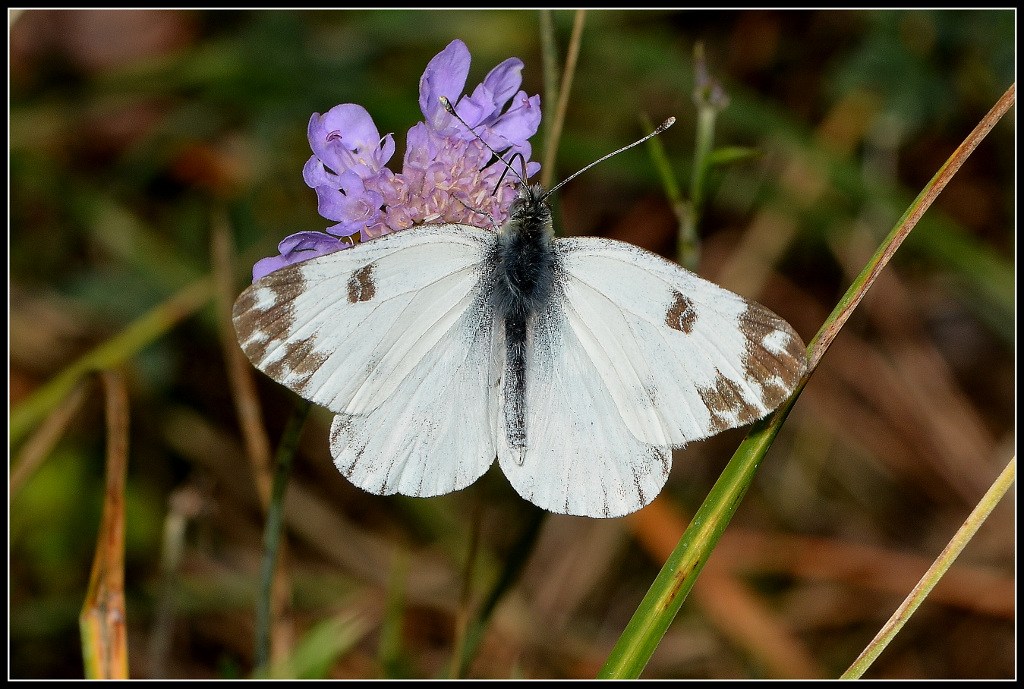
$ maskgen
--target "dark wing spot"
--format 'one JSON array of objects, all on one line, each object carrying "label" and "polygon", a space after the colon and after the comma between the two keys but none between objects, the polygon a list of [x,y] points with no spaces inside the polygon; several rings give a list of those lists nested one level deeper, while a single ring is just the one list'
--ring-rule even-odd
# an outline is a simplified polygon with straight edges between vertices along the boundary
[{"label": "dark wing spot", "polygon": [[669,327],[690,335],[696,321],[697,315],[693,307],[692,301],[681,293],[676,290],[673,302],[666,312],[666,323]]},{"label": "dark wing spot", "polygon": [[[379,458],[367,457],[365,453],[370,439],[363,418],[353,415],[337,414],[332,425],[330,435],[330,449],[336,467],[345,477],[351,480],[358,464],[363,470],[370,472],[374,469],[373,465]],[[348,458],[345,462],[341,462],[344,455]],[[369,492],[376,492],[369,489],[363,488]]]},{"label": "dark wing spot", "polygon": [[768,409],[773,409],[786,399],[796,386],[806,369],[805,346],[799,336],[788,323],[760,305],[751,303],[740,319],[741,327],[748,340],[743,363],[744,374],[747,380],[757,383],[762,388],[762,402]]},{"label": "dark wing spot", "polygon": [[[257,366],[262,362],[269,346],[287,337],[294,323],[293,300],[306,289],[301,266],[295,265],[275,271],[248,288],[239,296],[233,307],[233,322],[239,342],[246,356]],[[273,297],[269,303],[259,306],[257,294],[268,289]]]},{"label": "dark wing spot", "polygon": [[348,289],[348,302],[353,303],[372,300],[375,295],[375,287],[373,275],[373,262],[354,272],[350,278],[347,285]]},{"label": "dark wing spot", "polygon": [[660,464],[661,468],[662,477],[667,479],[671,469],[672,452],[670,448],[664,448],[656,446],[649,446],[648,454],[651,458],[650,465]]},{"label": "dark wing spot", "polygon": [[777,407],[789,396],[805,372],[806,362],[803,342],[789,324],[767,309],[755,303],[749,303],[737,323],[747,339],[741,364],[744,381],[752,388],[760,391],[759,399],[744,399],[743,393],[737,385],[719,372],[711,386],[697,389],[711,415],[711,432],[716,433],[728,428],[749,423],[763,416]]},{"label": "dark wing spot", "polygon": [[351,479],[354,472],[355,464],[359,459],[360,452],[356,451],[356,460],[347,465],[342,465],[337,458],[340,453],[336,451],[336,448],[343,448],[350,445],[353,439],[352,417],[348,415],[339,415],[335,415],[335,419],[330,432],[330,444],[332,453],[335,457],[335,463],[337,468],[346,478]]},{"label": "dark wing spot", "polygon": [[710,433],[715,434],[729,428],[746,424],[758,418],[762,415],[759,409],[746,401],[734,383],[716,370],[717,376],[711,386],[703,388],[697,388],[703,402],[710,412]]},{"label": "dark wing spot", "polygon": [[660,403],[660,391],[658,385],[652,380],[647,380],[642,385],[643,393],[644,393],[640,400],[648,408],[657,408]]},{"label": "dark wing spot", "polygon": [[[634,485],[639,502],[642,507],[649,503],[644,493],[641,482],[641,477],[634,472]],[[604,516],[608,516],[607,508]]]},{"label": "dark wing spot", "polygon": [[301,340],[288,342],[286,354],[280,359],[266,366],[263,371],[274,380],[283,381],[286,376],[293,375],[300,375],[301,379],[288,382],[290,386],[302,395],[305,384],[328,358],[327,353],[315,351],[315,337],[311,337]]}]

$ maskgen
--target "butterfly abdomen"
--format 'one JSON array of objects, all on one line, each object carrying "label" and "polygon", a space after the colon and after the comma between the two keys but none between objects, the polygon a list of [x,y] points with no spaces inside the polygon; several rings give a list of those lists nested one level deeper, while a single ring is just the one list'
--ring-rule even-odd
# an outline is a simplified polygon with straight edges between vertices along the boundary
[{"label": "butterfly abdomen", "polygon": [[546,308],[553,291],[556,271],[550,210],[544,201],[544,190],[541,186],[522,187],[510,210],[510,218],[501,229],[494,247],[492,305],[504,326],[506,347],[504,394],[506,432],[509,445],[520,457],[525,445],[525,397],[526,345],[530,324],[535,316]]}]

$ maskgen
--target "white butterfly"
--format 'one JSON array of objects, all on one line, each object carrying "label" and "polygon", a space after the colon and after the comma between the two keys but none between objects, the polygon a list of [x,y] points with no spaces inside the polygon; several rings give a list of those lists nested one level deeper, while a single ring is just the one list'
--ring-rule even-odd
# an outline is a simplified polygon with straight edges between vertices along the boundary
[{"label": "white butterfly", "polygon": [[234,323],[243,351],[258,369],[305,398],[335,412],[329,443],[337,467],[352,483],[372,493],[432,497],[468,487],[496,460],[520,496],[554,513],[613,518],[641,509],[659,493],[669,476],[673,448],[764,417],[788,397],[805,371],[804,345],[790,325],[764,307],[721,288],[652,253],[623,242],[594,237],[554,238],[543,188],[523,185],[501,231],[456,224],[418,226],[277,270],[246,288],[234,305]]}]

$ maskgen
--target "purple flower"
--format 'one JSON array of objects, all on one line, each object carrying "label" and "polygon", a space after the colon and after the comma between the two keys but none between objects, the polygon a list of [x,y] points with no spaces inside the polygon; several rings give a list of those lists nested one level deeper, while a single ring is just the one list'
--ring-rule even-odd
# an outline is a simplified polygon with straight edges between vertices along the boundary
[{"label": "purple flower", "polygon": [[278,246],[281,255],[262,259],[253,266],[253,282],[278,269],[313,257],[339,250],[351,245],[334,236],[319,232],[307,231],[290,235],[280,242]]},{"label": "purple flower", "polygon": [[[402,170],[399,174],[385,166],[396,151],[392,134],[381,137],[368,112],[357,104],[341,104],[322,115],[314,113],[309,122],[308,135],[313,155],[304,166],[303,179],[317,194],[319,214],[336,223],[322,232],[299,232],[279,244],[280,255],[259,261],[254,268],[254,281],[277,268],[354,245],[356,233],[360,242],[424,223],[461,223],[489,227],[488,214],[498,225],[505,221],[515,193],[516,174],[509,174],[498,184],[509,163],[530,178],[541,166],[529,160],[532,151],[528,140],[538,129],[541,116],[539,95],[529,96],[520,89],[523,64],[518,58],[509,58],[494,68],[469,96],[463,95],[471,59],[467,46],[456,39],[430,61],[419,82],[419,103],[425,119],[408,130]],[[446,112],[439,101],[441,95],[447,97],[471,130]],[[504,161],[497,161],[477,136],[501,154]]]}]

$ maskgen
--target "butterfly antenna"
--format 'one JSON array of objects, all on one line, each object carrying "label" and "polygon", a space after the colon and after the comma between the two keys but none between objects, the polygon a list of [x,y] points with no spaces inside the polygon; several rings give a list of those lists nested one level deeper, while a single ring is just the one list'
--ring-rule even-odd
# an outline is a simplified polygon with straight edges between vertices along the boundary
[{"label": "butterfly antenna", "polygon": [[[522,184],[526,185],[525,174],[525,166],[523,172],[522,176],[516,171],[510,161],[507,161],[496,151],[458,115],[448,98],[440,95],[439,99],[443,107],[448,113],[454,117],[470,132],[493,154],[506,165],[507,170],[511,170]],[[519,155],[522,160],[523,156],[517,152],[512,157],[513,161],[516,155]]]},{"label": "butterfly antenna", "polygon": [[514,162],[517,157],[519,158],[521,165],[522,175],[516,174],[521,180],[526,177],[526,165],[525,156],[520,152],[516,151],[506,163],[506,170],[502,172],[495,186],[495,193],[500,186],[506,174],[512,169],[514,173]]},{"label": "butterfly antenna", "polygon": [[652,132],[640,139],[603,156],[560,182],[550,189],[544,196],[545,199],[558,189],[573,179],[589,169],[613,156],[625,151],[636,146],[665,131],[675,123],[676,117],[669,117]]}]

